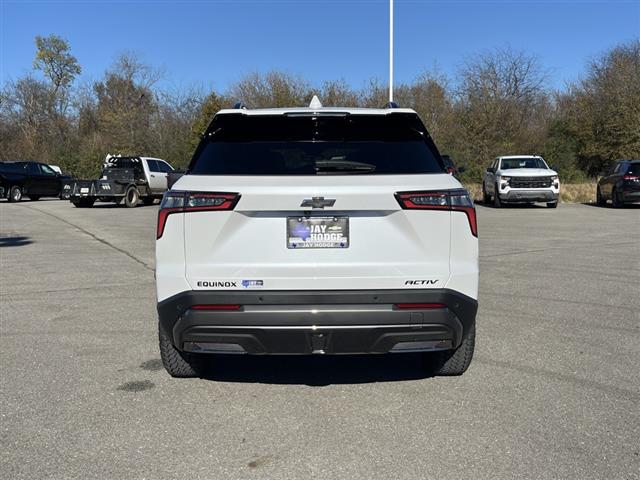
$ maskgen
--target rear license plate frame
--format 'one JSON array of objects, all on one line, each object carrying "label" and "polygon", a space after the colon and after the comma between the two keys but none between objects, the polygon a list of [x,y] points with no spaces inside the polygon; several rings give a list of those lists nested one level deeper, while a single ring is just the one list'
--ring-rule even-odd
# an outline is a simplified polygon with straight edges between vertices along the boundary
[{"label": "rear license plate frame", "polygon": [[[349,216],[289,216],[286,220],[286,245],[288,249],[294,249],[298,250],[307,249],[342,249],[349,248],[350,244]],[[322,238],[318,238],[318,235],[339,235],[339,237]]]}]

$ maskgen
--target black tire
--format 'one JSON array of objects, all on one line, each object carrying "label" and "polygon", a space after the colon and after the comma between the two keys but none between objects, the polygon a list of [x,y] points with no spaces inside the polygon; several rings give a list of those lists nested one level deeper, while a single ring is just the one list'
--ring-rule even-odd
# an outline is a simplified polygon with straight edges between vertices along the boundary
[{"label": "black tire", "polygon": [[546,204],[548,208],[557,208],[558,202],[559,201],[554,201],[556,202],[547,202]]},{"label": "black tire", "polygon": [[500,208],[502,207],[502,203],[499,196],[499,191],[497,183],[494,188],[494,192],[493,199],[494,200],[493,205],[496,208]]},{"label": "black tire", "polygon": [[95,201],[95,199],[80,198],[82,199],[72,200],[73,205],[78,208],[90,208],[94,205]]},{"label": "black tire", "polygon": [[70,198],[70,193],[67,191],[65,192],[60,193],[59,198],[61,200],[69,200]]},{"label": "black tire", "polygon": [[138,189],[134,186],[129,186],[125,193],[124,199],[124,203],[127,208],[132,208],[137,207],[138,203],[140,199],[140,195]]},{"label": "black tire", "polygon": [[486,194],[486,190],[484,182],[483,181],[482,190],[483,202],[485,205],[490,203],[491,201],[491,194],[490,196],[487,192]]},{"label": "black tire", "polygon": [[38,201],[40,199],[40,195],[29,195],[29,199],[33,201]]},{"label": "black tire", "polygon": [[15,185],[10,188],[8,197],[7,197],[9,202],[20,202],[22,198],[22,191],[21,187]]},{"label": "black tire", "polygon": [[619,195],[616,188],[615,187],[612,191],[611,199],[612,201],[612,207],[615,208],[622,208],[624,207],[624,203],[620,200]]},{"label": "black tire", "polygon": [[475,347],[475,322],[458,348],[454,350],[449,350],[425,354],[425,360],[427,369],[435,375],[442,376],[458,376],[463,374],[468,368],[473,358]]},{"label": "black tire", "polygon": [[153,205],[155,200],[153,197],[148,196],[143,198],[143,203],[145,206],[149,206]]},{"label": "black tire", "polygon": [[596,204],[602,207],[606,206],[606,201],[602,195],[600,187],[598,185],[596,192]]},{"label": "black tire", "polygon": [[160,324],[159,325],[159,344],[162,363],[167,372],[173,377],[180,378],[190,378],[199,376],[203,369],[203,358],[199,355],[179,351],[172,343]]}]

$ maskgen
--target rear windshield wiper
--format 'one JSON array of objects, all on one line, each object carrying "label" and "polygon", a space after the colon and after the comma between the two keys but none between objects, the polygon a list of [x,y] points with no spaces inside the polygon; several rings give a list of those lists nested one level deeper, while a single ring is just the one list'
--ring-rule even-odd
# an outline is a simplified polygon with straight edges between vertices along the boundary
[{"label": "rear windshield wiper", "polygon": [[317,173],[343,172],[364,173],[374,171],[376,166],[368,163],[343,160],[322,160],[316,162],[315,169]]}]

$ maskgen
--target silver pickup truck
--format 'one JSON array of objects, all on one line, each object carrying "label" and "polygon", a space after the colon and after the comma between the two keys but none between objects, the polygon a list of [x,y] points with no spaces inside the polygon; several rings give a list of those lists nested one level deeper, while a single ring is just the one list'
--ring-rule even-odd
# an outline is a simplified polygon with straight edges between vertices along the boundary
[{"label": "silver pickup truck", "polygon": [[137,157],[107,156],[102,172],[101,178],[94,180],[76,180],[71,187],[70,200],[76,207],[91,207],[96,201],[113,202],[119,205],[123,204],[127,207],[136,207],[141,200],[144,205],[152,205],[155,199],[161,199],[168,187],[168,176],[175,170],[169,163],[161,159],[149,157]]}]

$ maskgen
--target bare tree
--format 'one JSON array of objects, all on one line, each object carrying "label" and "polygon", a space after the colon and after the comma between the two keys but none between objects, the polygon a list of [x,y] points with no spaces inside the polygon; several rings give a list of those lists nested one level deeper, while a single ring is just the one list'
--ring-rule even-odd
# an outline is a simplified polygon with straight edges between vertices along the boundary
[{"label": "bare tree", "polygon": [[542,149],[549,103],[545,85],[547,74],[541,69],[537,57],[523,53],[504,48],[490,52],[486,52],[467,61],[460,71],[460,83],[456,92],[457,98],[456,113],[463,127],[464,139],[468,146],[464,156],[480,165],[497,155],[515,153],[534,153]]},{"label": "bare tree", "polygon": [[251,108],[268,108],[294,106],[305,106],[310,100],[313,94],[309,83],[301,78],[277,71],[272,71],[265,74],[253,73],[246,76],[236,83],[230,90],[229,96],[241,101]]}]

